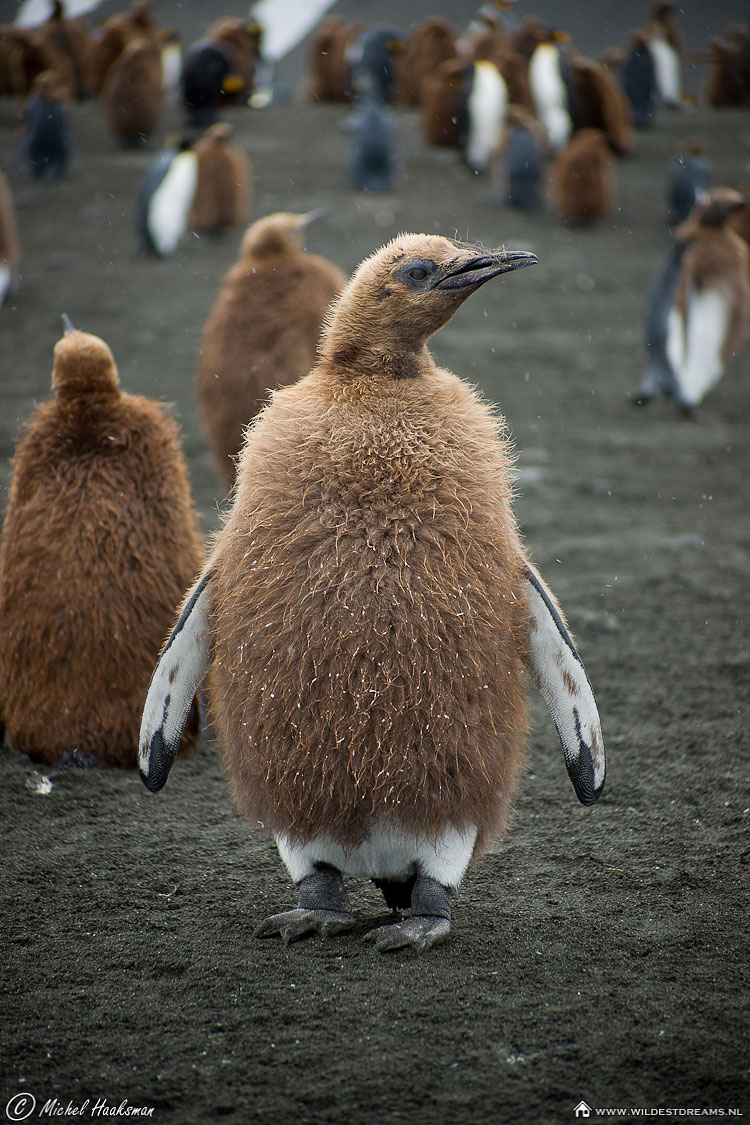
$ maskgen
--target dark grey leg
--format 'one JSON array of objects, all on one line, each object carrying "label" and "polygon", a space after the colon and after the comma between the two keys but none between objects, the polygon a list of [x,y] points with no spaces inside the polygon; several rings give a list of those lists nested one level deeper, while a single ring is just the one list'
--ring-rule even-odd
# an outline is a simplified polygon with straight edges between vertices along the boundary
[{"label": "dark grey leg", "polygon": [[451,900],[455,892],[428,876],[420,873],[415,878],[411,899],[411,915],[401,922],[380,927],[367,934],[367,940],[372,940],[380,953],[406,947],[422,952],[445,940],[450,932]]},{"label": "dark grey leg", "polygon": [[281,936],[285,945],[316,932],[327,937],[346,931],[355,924],[355,916],[350,912],[348,896],[339,870],[319,862],[312,873],[297,884],[299,893],[297,908],[269,917],[262,922],[255,932],[254,937]]}]

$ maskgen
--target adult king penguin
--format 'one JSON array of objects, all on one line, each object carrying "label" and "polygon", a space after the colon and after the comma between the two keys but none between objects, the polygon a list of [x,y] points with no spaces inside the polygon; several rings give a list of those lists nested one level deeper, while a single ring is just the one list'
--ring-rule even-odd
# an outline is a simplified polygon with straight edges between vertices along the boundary
[{"label": "adult king penguin", "polygon": [[[732,189],[718,187],[709,192],[707,201],[696,206],[688,219],[675,231],[676,243],[665,259],[651,286],[646,315],[649,362],[639,391],[634,400],[640,406],[660,394],[672,398],[687,417],[694,417],[702,400],[721,378],[727,362],[741,350],[750,321],[750,286],[747,243],[728,225],[731,216],[745,206],[744,196]],[[649,333],[654,326],[659,331],[652,349]],[[659,369],[654,371],[654,358]]]},{"label": "adult king penguin", "polygon": [[291,941],[316,931],[328,935],[354,926],[342,875],[367,876],[379,884],[390,907],[411,909],[408,917],[370,933],[379,950],[428,948],[448,936],[452,903],[470,859],[481,854],[505,823],[527,736],[525,663],[553,712],[574,787],[584,805],[595,802],[604,784],[604,750],[596,705],[581,662],[554,600],[525,557],[511,509],[511,455],[503,421],[459,378],[434,364],[425,342],[486,281],[537,261],[525,251],[489,250],[438,236],[403,234],[363,262],[331,310],[314,369],[297,383],[276,393],[248,432],[238,474],[235,502],[204,573],[189,594],[152,679],[142,721],[140,767],[144,783],[155,792],[166,780],[184,714],[209,666],[212,705],[229,778],[240,810],[271,832],[299,893],[299,907],[267,919],[256,933]]},{"label": "adult king penguin", "polygon": [[140,251],[160,257],[168,256],[174,252],[187,228],[198,185],[198,157],[189,138],[183,137],[179,141],[167,144],[151,163],[140,185],[136,206],[136,223]]}]

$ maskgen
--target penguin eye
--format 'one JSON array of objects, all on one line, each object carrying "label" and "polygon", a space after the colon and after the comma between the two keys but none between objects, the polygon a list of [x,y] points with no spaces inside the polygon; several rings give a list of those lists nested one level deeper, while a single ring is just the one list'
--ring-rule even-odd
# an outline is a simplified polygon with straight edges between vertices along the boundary
[{"label": "penguin eye", "polygon": [[429,278],[431,277],[435,269],[435,262],[428,260],[413,259],[405,264],[396,276],[405,283],[419,286]]}]

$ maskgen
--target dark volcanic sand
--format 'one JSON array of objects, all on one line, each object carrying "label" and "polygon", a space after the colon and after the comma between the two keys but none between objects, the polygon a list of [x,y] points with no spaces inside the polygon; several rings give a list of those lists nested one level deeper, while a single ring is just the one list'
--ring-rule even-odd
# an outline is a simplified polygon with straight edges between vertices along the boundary
[{"label": "dark volcanic sand", "polygon": [[[10,1095],[26,1090],[38,1099],[33,1121],[49,1098],[91,1114],[96,1099],[152,1108],[155,1122],[573,1122],[573,1106],[748,1109],[747,939],[748,563],[748,353],[735,362],[706,404],[711,420],[686,424],[664,403],[639,412],[627,400],[640,378],[642,303],[651,272],[670,241],[662,204],[664,164],[680,136],[705,137],[718,182],[740,185],[750,140],[749,115],[738,111],[666,115],[617,166],[619,211],[595,230],[567,230],[550,212],[526,218],[490,203],[486,180],[471,177],[451,152],[425,148],[413,113],[397,114],[403,171],[395,192],[380,198],[353,196],[342,177],[345,108],[288,106],[229,114],[255,166],[255,217],[277,209],[331,208],[309,243],[347,270],[399,230],[434,231],[534,250],[540,265],[491,284],[471,299],[431,345],[438,360],[478,385],[507,417],[518,448],[518,511],[530,550],[568,615],[599,701],[609,753],[608,787],[596,808],[582,809],[569,786],[551,719],[535,695],[529,758],[510,834],[470,871],[455,910],[450,942],[426,955],[379,955],[359,938],[386,914],[380,896],[365,883],[350,883],[361,923],[353,935],[289,947],[250,936],[262,917],[294,903],[293,890],[272,844],[241,821],[231,803],[214,745],[176,767],[163,794],[151,797],[133,772],[66,769],[54,773],[48,796],[33,792],[34,764],[12,750],[2,755],[2,992],[0,1118]],[[61,311],[111,344],[125,389],[172,401],[185,434],[185,452],[206,532],[218,526],[220,494],[198,422],[193,381],[200,333],[220,278],[235,258],[240,231],[219,239],[187,237],[171,261],[134,256],[133,198],[152,153],[114,151],[94,104],[75,108],[78,159],[66,183],[33,185],[11,164],[9,134],[15,108],[6,100],[0,111],[24,250],[21,292],[1,313],[0,470],[6,487],[14,432],[47,390]]]}]

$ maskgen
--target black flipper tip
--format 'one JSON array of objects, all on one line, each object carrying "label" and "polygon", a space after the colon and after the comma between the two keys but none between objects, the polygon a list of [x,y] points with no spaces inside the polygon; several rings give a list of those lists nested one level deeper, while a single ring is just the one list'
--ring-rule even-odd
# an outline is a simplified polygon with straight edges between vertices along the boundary
[{"label": "black flipper tip", "polygon": [[149,765],[147,773],[139,765],[139,774],[144,784],[149,791],[154,793],[160,791],[166,782],[175,759],[177,747],[168,746],[165,742],[161,730],[157,730],[152,736],[149,747]]}]

